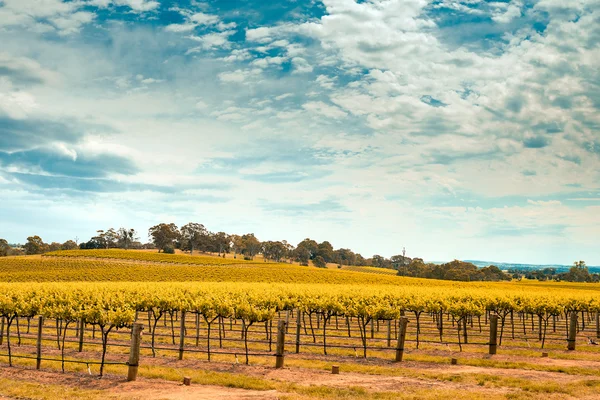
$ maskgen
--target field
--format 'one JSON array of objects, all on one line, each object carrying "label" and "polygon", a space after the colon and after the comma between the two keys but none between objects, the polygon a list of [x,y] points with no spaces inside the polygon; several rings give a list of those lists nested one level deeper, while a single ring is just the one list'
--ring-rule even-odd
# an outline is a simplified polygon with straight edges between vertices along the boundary
[{"label": "field", "polygon": [[[168,255],[142,251],[98,250],[51,253],[45,256],[9,257],[0,259],[0,309],[2,329],[0,340],[0,398],[266,398],[479,399],[531,399],[596,398],[600,387],[600,338],[600,286],[591,284],[543,283],[529,281],[494,283],[463,283],[398,277],[371,267],[321,269],[288,264],[247,261],[203,255]],[[126,382],[133,322],[143,330],[138,381]],[[284,354],[284,369],[275,369],[275,354]],[[192,379],[191,387],[179,384],[185,375]],[[497,354],[490,354],[495,332]],[[340,367],[340,375],[330,374],[333,365]],[[41,367],[35,370],[38,356]]]}]

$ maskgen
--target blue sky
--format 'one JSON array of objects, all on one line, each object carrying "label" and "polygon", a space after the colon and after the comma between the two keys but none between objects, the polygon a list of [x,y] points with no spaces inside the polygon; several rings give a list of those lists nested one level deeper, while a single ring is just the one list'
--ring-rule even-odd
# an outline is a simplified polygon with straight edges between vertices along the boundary
[{"label": "blue sky", "polygon": [[407,0],[365,1],[340,0],[308,1],[0,0],[0,236],[17,243],[34,233],[51,242],[90,237],[96,229],[123,226],[138,228],[143,240],[148,227],[159,222],[203,222],[210,230],[237,233],[254,232],[261,240],[329,240],[335,247],[351,248],[365,256],[398,254],[406,246],[407,254],[431,260],[474,259],[535,263],[568,263],[581,259],[600,265],[600,4],[598,0],[556,1]]}]

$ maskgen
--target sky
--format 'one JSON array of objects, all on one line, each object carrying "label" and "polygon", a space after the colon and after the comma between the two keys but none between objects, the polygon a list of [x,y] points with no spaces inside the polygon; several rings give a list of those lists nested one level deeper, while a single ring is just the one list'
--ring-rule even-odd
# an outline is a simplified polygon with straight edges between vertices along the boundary
[{"label": "sky", "polygon": [[364,256],[401,254],[428,260],[478,259],[510,262],[570,264],[577,259],[600,266],[600,0],[526,0],[489,2],[480,0],[167,1],[163,0],[0,0],[0,237],[22,244],[33,233],[47,241],[86,240],[98,229],[134,227],[145,242],[148,228],[160,222],[202,222],[209,230],[240,234],[252,232],[261,240],[287,240],[295,244],[307,237],[359,252]]}]

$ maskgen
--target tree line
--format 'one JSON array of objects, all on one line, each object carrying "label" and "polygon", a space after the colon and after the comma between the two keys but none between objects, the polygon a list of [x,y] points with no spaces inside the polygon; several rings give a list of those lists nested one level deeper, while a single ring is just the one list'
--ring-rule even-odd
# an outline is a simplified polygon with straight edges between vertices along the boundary
[{"label": "tree line", "polygon": [[285,240],[277,241],[261,241],[252,233],[240,235],[209,231],[203,224],[191,222],[179,228],[175,223],[160,223],[148,229],[149,242],[142,243],[135,229],[122,227],[118,229],[99,230],[87,241],[79,244],[77,239],[59,243],[46,243],[37,235],[28,237],[25,245],[11,245],[5,240],[0,238],[0,256],[42,254],[51,251],[81,249],[155,249],[159,252],[174,253],[176,249],[194,254],[194,252],[213,253],[222,256],[233,253],[234,258],[241,257],[247,260],[252,260],[260,253],[265,260],[280,262],[297,262],[301,265],[312,263],[315,267],[325,268],[329,262],[341,266],[372,266],[397,270],[399,276],[462,281],[498,281],[522,278],[544,280],[560,280],[574,282],[600,282],[600,274],[590,273],[584,261],[576,261],[569,271],[564,273],[557,273],[555,269],[549,268],[541,270],[509,270],[507,275],[494,264],[481,269],[471,263],[457,260],[443,264],[425,263],[422,258],[407,258],[404,253],[387,258],[377,255],[367,258],[346,248],[335,249],[329,241],[318,242],[309,238],[303,240],[295,246]]},{"label": "tree line", "polygon": [[556,268],[546,268],[539,270],[522,269],[514,268],[507,270],[513,279],[520,279],[524,278],[529,279],[535,279],[541,281],[558,281],[581,282],[589,282],[596,283],[600,282],[600,273],[590,273],[585,261],[576,261],[572,267],[567,272],[558,272]]},{"label": "tree line", "polygon": [[70,240],[62,244],[58,243],[47,244],[38,235],[28,237],[25,245],[10,245],[0,240],[0,255],[39,254],[57,250],[88,249],[109,249],[113,248],[132,249],[154,249],[159,252],[174,253],[176,249],[192,254],[196,252],[215,253],[220,256],[233,253],[234,258],[240,257],[251,261],[260,253],[265,260],[295,262],[305,265],[313,264],[324,269],[328,263],[351,266],[375,266],[397,269],[400,265],[409,263],[411,259],[402,255],[397,255],[388,259],[379,255],[367,258],[347,248],[335,249],[329,241],[318,242],[309,238],[303,240],[295,246],[286,240],[274,241],[260,241],[253,232],[241,235],[209,231],[203,224],[192,222],[180,227],[173,223],[160,223],[148,229],[149,242],[142,243],[137,232],[130,228],[99,230],[87,241],[80,243],[76,240]]},{"label": "tree line", "polygon": [[442,264],[426,263],[420,258],[413,258],[407,265],[403,265],[398,268],[398,275],[402,276],[435,279],[461,281],[508,281],[512,279],[509,275],[500,270],[497,266],[491,265],[483,268],[479,268],[475,265],[471,263],[457,260]]}]

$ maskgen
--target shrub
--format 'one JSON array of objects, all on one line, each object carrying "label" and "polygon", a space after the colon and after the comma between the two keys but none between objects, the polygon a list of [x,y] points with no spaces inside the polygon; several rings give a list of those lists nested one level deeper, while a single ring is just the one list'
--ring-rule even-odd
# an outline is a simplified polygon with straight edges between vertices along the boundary
[{"label": "shrub", "polygon": [[167,254],[175,254],[175,249],[171,246],[166,246],[163,248],[163,252]]}]

